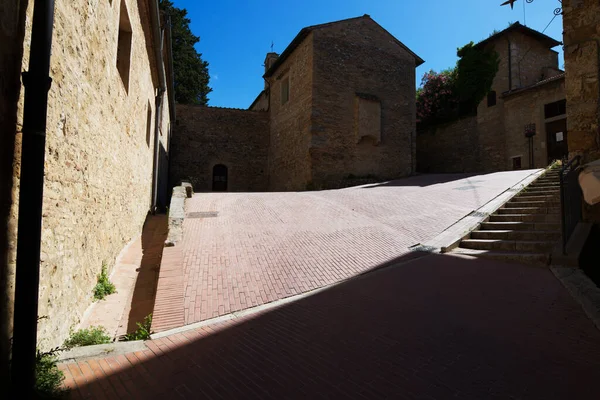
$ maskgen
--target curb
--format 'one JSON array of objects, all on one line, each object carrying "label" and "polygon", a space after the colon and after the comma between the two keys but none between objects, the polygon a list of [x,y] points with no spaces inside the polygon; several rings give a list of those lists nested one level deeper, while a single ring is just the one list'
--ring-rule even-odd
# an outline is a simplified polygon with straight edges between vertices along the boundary
[{"label": "curb", "polygon": [[129,353],[137,351],[142,351],[148,349],[144,341],[140,340],[139,341],[119,342],[115,342],[108,344],[94,345],[78,347],[62,352],[57,355],[57,361],[64,363],[71,362],[81,361],[83,360],[111,355],[117,355]]}]

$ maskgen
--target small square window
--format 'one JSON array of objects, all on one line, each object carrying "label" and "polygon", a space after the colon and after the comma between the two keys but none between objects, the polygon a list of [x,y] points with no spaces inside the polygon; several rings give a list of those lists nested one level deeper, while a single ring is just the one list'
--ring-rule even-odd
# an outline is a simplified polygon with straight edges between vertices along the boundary
[{"label": "small square window", "polygon": [[282,80],[281,87],[281,105],[286,104],[289,100],[289,77],[287,77]]},{"label": "small square window", "polygon": [[496,98],[496,92],[494,91],[490,91],[487,96],[487,106],[490,107],[495,106],[497,101]]},{"label": "small square window", "polygon": [[522,157],[520,156],[516,157],[512,157],[512,169],[515,170],[520,169],[522,168],[521,163]]}]

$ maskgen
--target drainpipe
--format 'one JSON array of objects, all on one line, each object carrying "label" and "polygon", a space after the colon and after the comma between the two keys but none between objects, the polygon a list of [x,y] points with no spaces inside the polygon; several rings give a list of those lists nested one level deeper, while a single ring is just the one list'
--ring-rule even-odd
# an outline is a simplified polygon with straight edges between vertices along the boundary
[{"label": "drainpipe", "polygon": [[11,375],[12,389],[24,398],[34,398],[35,366],[37,335],[38,299],[43,195],[46,126],[48,95],[52,80],[49,75],[54,14],[54,0],[35,0],[34,6],[30,52],[29,70],[23,73],[24,95],[24,108],[19,203],[16,272],[13,341]]},{"label": "drainpipe", "polygon": [[164,66],[162,57],[164,30],[161,30],[160,23],[160,13],[158,4],[158,0],[150,0],[151,12],[151,21],[155,40],[153,44],[156,64],[159,77],[159,86],[157,89],[157,94],[155,100],[155,130],[153,170],[152,191],[151,212],[155,213],[157,208],[158,186],[159,156],[160,134],[160,125],[162,121],[162,103],[164,94],[166,90],[166,80]]}]

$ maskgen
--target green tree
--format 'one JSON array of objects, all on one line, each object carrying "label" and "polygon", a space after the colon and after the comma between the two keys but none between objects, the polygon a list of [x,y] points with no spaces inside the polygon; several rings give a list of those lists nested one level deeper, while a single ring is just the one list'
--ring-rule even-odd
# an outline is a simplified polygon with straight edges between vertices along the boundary
[{"label": "green tree", "polygon": [[187,10],[175,7],[171,0],[159,0],[160,10],[171,17],[173,61],[175,98],[176,102],[183,104],[192,104],[207,105],[208,101],[207,95],[213,90],[209,87],[209,80],[208,63],[202,59],[202,54],[198,53],[194,46],[200,41],[199,37],[194,35],[189,26],[191,21],[187,16]]}]

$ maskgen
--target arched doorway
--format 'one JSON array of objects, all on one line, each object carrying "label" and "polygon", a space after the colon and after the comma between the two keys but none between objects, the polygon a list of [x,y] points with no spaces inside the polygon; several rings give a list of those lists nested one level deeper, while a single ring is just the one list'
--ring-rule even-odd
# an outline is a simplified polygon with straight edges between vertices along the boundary
[{"label": "arched doorway", "polygon": [[220,192],[227,191],[228,171],[227,167],[222,164],[218,164],[213,167],[213,177],[212,190],[215,192]]}]

